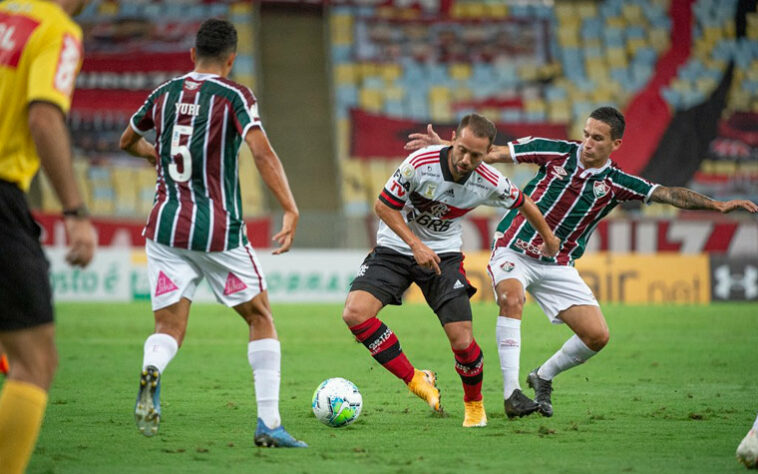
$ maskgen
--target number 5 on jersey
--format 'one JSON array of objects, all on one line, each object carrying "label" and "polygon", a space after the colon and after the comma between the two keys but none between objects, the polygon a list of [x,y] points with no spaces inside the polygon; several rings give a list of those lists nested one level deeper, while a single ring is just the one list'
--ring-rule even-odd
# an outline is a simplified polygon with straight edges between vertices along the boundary
[{"label": "number 5 on jersey", "polygon": [[[192,172],[192,158],[189,149],[187,145],[180,145],[182,136],[186,136],[191,138],[193,130],[193,126],[174,125],[173,130],[171,146],[171,162],[168,167],[169,174],[174,181],[179,182],[185,182],[190,179]],[[177,162],[177,157],[181,157],[182,172],[179,172],[179,168]]]}]

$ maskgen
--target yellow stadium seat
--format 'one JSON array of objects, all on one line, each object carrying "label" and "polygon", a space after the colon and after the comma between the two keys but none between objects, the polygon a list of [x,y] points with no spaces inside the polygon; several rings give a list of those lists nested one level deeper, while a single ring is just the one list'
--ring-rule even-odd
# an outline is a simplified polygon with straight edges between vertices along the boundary
[{"label": "yellow stadium seat", "polygon": [[264,202],[259,174],[255,168],[254,161],[248,147],[243,146],[240,150],[239,170],[240,176],[246,177],[240,180],[240,195],[242,202],[242,208],[247,216],[256,215],[262,215],[265,211]]},{"label": "yellow stadium seat", "polygon": [[380,76],[389,84],[395,82],[401,76],[403,72],[401,66],[397,64],[389,64],[380,66]]},{"label": "yellow stadium seat", "polygon": [[361,88],[359,92],[359,104],[361,108],[368,111],[377,113],[381,111],[383,103],[382,91],[377,89]]},{"label": "yellow stadium seat", "polygon": [[471,100],[473,96],[471,89],[465,85],[461,85],[454,88],[452,92],[452,98],[451,98],[453,102],[458,102]]},{"label": "yellow stadium seat", "polygon": [[403,101],[406,95],[406,91],[403,87],[397,86],[392,86],[384,89],[383,91],[385,100],[390,101]]},{"label": "yellow stadium seat", "polygon": [[641,6],[637,4],[624,4],[622,7],[622,14],[624,19],[630,23],[636,24],[642,22],[643,18]]},{"label": "yellow stadium seat", "polygon": [[660,53],[668,49],[670,43],[670,39],[669,34],[665,29],[659,28],[652,28],[649,32],[649,37],[650,43],[656,51]]},{"label": "yellow stadium seat", "polygon": [[380,193],[389,178],[399,163],[381,159],[377,159],[367,161],[367,171],[363,175],[368,178],[366,182],[366,197],[372,205],[374,200]]},{"label": "yellow stadium seat", "polygon": [[538,75],[537,66],[532,63],[527,63],[522,65],[517,69],[519,78],[525,81],[531,81],[536,80]]},{"label": "yellow stadium seat", "polygon": [[341,174],[342,182],[341,186],[342,198],[345,205],[354,208],[360,204],[369,205],[368,198],[368,189],[364,167],[364,163],[356,159],[349,159],[347,160],[341,160]]},{"label": "yellow stadium seat", "polygon": [[334,67],[334,76],[336,85],[351,84],[356,84],[356,68],[354,64],[339,64]]},{"label": "yellow stadium seat", "polygon": [[489,17],[495,19],[504,19],[508,17],[509,13],[508,6],[503,3],[494,3],[489,5],[488,4]]},{"label": "yellow stadium seat", "polygon": [[341,160],[346,160],[349,156],[350,137],[351,129],[351,123],[349,119],[345,117],[337,120],[336,125],[336,132],[337,140],[336,138],[337,158]]},{"label": "yellow stadium seat", "polygon": [[632,56],[641,48],[648,46],[647,40],[644,38],[630,38],[627,42],[627,50],[628,54]]},{"label": "yellow stadium seat", "polygon": [[622,48],[608,48],[606,51],[607,63],[610,68],[626,68],[628,64],[627,56],[626,51]]},{"label": "yellow stadium seat", "polygon": [[124,167],[114,166],[111,171],[111,181],[114,192],[114,210],[117,215],[135,215],[137,208],[138,189],[135,185],[136,181],[136,176],[135,169],[130,167],[128,168]]},{"label": "yellow stadium seat", "polygon": [[548,104],[548,120],[553,123],[567,123],[570,121],[572,112],[568,101],[563,100],[561,101],[555,101]]},{"label": "yellow stadium seat", "polygon": [[626,28],[627,24],[626,20],[622,17],[610,17],[606,18],[606,26],[610,28],[618,28],[622,29]]},{"label": "yellow stadium seat", "polygon": [[583,2],[576,5],[576,12],[581,19],[589,18],[597,16],[597,7],[595,3],[587,2]]},{"label": "yellow stadium seat", "polygon": [[470,64],[460,63],[454,63],[449,66],[449,74],[452,79],[461,81],[466,80],[470,77],[472,72]]}]

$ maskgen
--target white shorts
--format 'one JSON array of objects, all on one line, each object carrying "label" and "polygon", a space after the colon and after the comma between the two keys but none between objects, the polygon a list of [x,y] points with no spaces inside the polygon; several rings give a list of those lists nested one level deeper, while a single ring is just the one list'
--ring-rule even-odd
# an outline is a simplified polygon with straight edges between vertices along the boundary
[{"label": "white shorts", "polygon": [[[599,305],[591,290],[574,267],[544,263],[506,248],[496,248],[492,254],[487,268],[495,288],[500,281],[508,279],[517,279],[537,302],[552,323],[560,325],[563,321],[556,316],[562,311],[574,305]],[[497,290],[494,296],[497,300]]]},{"label": "white shorts", "polygon": [[249,244],[231,250],[215,252],[204,252],[171,247],[146,239],[146,249],[152,306],[154,311],[174,304],[184,297],[191,300],[199,283],[205,277],[219,302],[231,307],[251,300],[267,288],[263,272],[253,249]]}]

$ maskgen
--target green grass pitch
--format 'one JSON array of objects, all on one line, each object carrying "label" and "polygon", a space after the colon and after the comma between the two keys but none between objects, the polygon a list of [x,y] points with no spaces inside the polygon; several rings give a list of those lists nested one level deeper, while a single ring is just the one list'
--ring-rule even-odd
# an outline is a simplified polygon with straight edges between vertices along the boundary
[{"label": "green grass pitch", "polygon": [[[283,348],[281,411],[286,429],[311,445],[305,450],[256,449],[252,441],[255,417],[252,375],[246,357],[247,327],[235,313],[219,305],[194,305],[185,342],[164,375],[162,389],[163,418],[158,436],[146,439],[134,428],[133,411],[144,340],[154,327],[149,304],[58,304],[57,313],[60,363],[39,441],[29,468],[29,473],[348,472],[657,472],[743,472],[733,453],[758,411],[758,307],[754,304],[716,304],[709,306],[603,306],[612,333],[608,347],[588,363],[556,377],[554,384],[554,418],[536,416],[510,421],[504,416],[501,375],[494,341],[495,305],[474,305],[475,334],[485,354],[484,399],[490,421],[486,428],[462,429],[462,390],[449,346],[433,313],[421,304],[387,308],[379,315],[396,333],[413,365],[437,371],[447,418],[434,417],[422,401],[409,394],[404,385],[372,360],[364,347],[355,342],[341,320],[341,305],[274,305],[275,318]],[[311,395],[320,381],[333,375],[348,378],[360,388],[365,405],[357,423],[335,430],[319,423],[310,412]],[[527,306],[522,331],[521,379],[554,352],[571,333],[566,327],[550,325],[537,306]]]}]

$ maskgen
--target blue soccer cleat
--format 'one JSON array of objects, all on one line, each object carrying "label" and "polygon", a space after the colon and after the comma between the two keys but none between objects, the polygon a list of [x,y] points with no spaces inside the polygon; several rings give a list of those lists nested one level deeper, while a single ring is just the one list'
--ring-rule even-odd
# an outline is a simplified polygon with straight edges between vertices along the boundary
[{"label": "blue soccer cleat", "polygon": [[140,385],[135,406],[135,421],[140,432],[147,437],[151,437],[157,433],[160,420],[160,373],[156,367],[149,366],[142,371],[140,378]]},{"label": "blue soccer cleat", "polygon": [[304,442],[296,439],[289,434],[282,425],[281,425],[274,429],[268,428],[262,420],[263,419],[258,418],[256,431],[254,437],[254,441],[257,446],[264,447],[280,447],[303,448],[309,446]]}]

